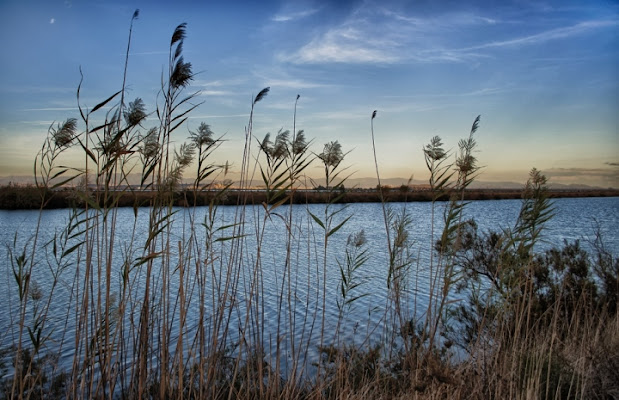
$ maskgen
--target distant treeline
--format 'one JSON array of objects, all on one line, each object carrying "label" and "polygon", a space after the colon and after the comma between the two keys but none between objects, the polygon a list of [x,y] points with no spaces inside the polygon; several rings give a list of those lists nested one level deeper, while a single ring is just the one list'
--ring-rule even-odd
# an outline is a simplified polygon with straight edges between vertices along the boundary
[{"label": "distant treeline", "polygon": [[[0,209],[10,210],[25,209],[39,209],[43,203],[45,209],[84,207],[87,203],[84,193],[73,189],[51,190],[30,185],[0,186]],[[175,206],[204,206],[214,202],[220,205],[261,204],[266,201],[266,191],[258,189],[244,191],[232,189],[222,190],[207,190],[203,191],[181,190],[165,194],[173,197]],[[364,203],[381,201],[381,194],[378,189],[347,189],[337,192],[315,189],[295,190],[291,200],[296,204],[308,204],[325,203],[334,200],[339,203]],[[432,201],[435,194],[427,189],[407,188],[382,188],[382,196],[386,202],[407,202]],[[467,189],[465,193],[465,200],[485,200],[518,199],[522,197],[522,190],[514,189]],[[149,206],[153,198],[157,195],[156,191],[127,190],[118,192],[118,207],[138,207]],[[549,190],[549,196],[555,198],[576,197],[619,197],[619,189],[562,190]],[[104,199],[103,194],[93,190],[88,192],[88,197],[96,204],[99,198]],[[448,200],[450,194],[445,194],[438,200]]]}]

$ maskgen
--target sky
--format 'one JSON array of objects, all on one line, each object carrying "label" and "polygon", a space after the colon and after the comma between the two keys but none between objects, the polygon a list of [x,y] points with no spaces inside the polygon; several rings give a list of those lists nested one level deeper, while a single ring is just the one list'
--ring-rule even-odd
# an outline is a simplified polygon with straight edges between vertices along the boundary
[{"label": "sky", "polygon": [[[130,21],[135,9],[141,10],[134,23],[127,77],[128,99],[142,98],[149,112],[154,112],[172,32],[179,23],[188,23],[183,53],[196,75],[186,93],[198,92],[200,104],[172,139],[179,146],[203,121],[226,140],[213,157],[218,162],[230,161],[238,171],[252,98],[264,87],[272,88],[268,96],[256,105],[254,131],[256,138],[293,127],[294,101],[299,94],[296,125],[312,140],[312,150],[318,154],[325,143],[338,140],[347,153],[344,163],[357,178],[375,176],[370,126],[372,111],[377,110],[374,129],[381,178],[428,179],[422,149],[435,134],[441,137],[447,148],[456,151],[458,140],[467,136],[476,115],[481,115],[476,156],[483,167],[480,182],[525,182],[530,168],[538,168],[554,183],[619,187],[619,3],[615,1],[407,1],[401,0],[369,1],[152,1],[60,0],[32,1],[0,0],[0,32],[4,39],[0,70],[0,177],[32,175],[33,161],[51,125],[78,115],[76,91],[82,70],[81,106],[92,107],[121,88]],[[323,169],[314,163],[307,172],[318,177]],[[151,114],[144,128],[156,125],[156,116]]]}]

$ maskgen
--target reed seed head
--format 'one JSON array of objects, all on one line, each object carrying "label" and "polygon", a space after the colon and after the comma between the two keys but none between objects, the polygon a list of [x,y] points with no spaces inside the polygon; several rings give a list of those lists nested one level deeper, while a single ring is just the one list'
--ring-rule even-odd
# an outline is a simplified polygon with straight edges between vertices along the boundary
[{"label": "reed seed head", "polygon": [[307,147],[307,143],[305,137],[304,130],[299,130],[295,138],[294,143],[292,143],[292,152],[294,155],[298,155],[303,153]]},{"label": "reed seed head", "polygon": [[187,24],[185,23],[181,23],[183,24],[178,25],[175,30],[172,37],[170,45],[171,46],[178,42],[183,40],[186,36],[186,28]]},{"label": "reed seed head", "polygon": [[431,140],[429,144],[424,148],[424,153],[428,159],[435,161],[440,161],[446,157],[447,153],[443,148],[443,144],[441,138],[438,136],[434,136]]},{"label": "reed seed head", "polygon": [[69,118],[62,124],[57,125],[56,129],[50,128],[54,143],[56,146],[62,148],[69,147],[74,139],[77,126],[77,119],[73,118]]},{"label": "reed seed head", "polygon": [[146,117],[145,107],[144,103],[141,98],[136,98],[136,100],[129,103],[128,110],[124,112],[125,123],[130,126],[135,126],[140,124]]},{"label": "reed seed head", "polygon": [[333,141],[324,145],[324,148],[322,153],[317,156],[323,162],[326,167],[335,167],[340,164],[344,157],[342,150],[341,145],[338,141]]},{"label": "reed seed head", "polygon": [[260,91],[254,100],[253,105],[254,103],[254,105],[265,97],[266,97],[270,90],[270,87],[266,87]]},{"label": "reed seed head", "polygon": [[197,132],[190,132],[190,137],[189,139],[193,142],[196,147],[200,148],[204,146],[208,147],[214,144],[216,142],[213,138],[214,133],[211,129],[210,125],[206,124],[207,123],[202,122],[198,128]]},{"label": "reed seed head", "polygon": [[173,88],[177,88],[186,87],[190,82],[193,78],[193,74],[191,68],[191,62],[185,62],[182,56],[178,57],[178,58],[171,76],[170,79],[170,84]]}]

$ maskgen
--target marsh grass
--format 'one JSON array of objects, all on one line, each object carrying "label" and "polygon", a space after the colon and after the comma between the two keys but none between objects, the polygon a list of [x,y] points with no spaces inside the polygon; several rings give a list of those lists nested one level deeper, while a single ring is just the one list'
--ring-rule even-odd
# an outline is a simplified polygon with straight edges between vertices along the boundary
[{"label": "marsh grass", "polygon": [[[387,258],[381,261],[368,252],[364,231],[353,233],[343,248],[334,248],[333,241],[354,215],[341,203],[349,174],[343,164],[347,154],[338,141],[328,142],[318,154],[296,124],[297,95],[291,131],[283,129],[258,141],[253,134],[254,117],[271,89],[265,87],[251,100],[238,186],[245,190],[257,175],[265,186],[265,201],[254,205],[247,191],[240,194],[231,220],[223,219],[221,205],[231,189],[229,183],[211,193],[201,211],[196,206],[183,213],[174,207],[182,176],[194,166],[196,179],[182,195],[189,205],[226,176],[229,164],[214,161],[222,141],[205,122],[182,143],[175,144],[181,127],[198,104],[195,93],[185,94],[193,78],[192,65],[182,56],[187,25],[179,25],[171,36],[166,77],[157,96],[156,110],[149,114],[140,98],[126,102],[126,82],[133,25],[139,14],[136,10],[131,22],[121,89],[90,109],[80,103],[81,82],[77,92],[80,117],[51,127],[35,162],[36,193],[42,211],[54,189],[72,181],[79,182],[74,194],[81,207],[70,210],[66,226],[46,243],[40,243],[41,218],[33,237],[22,247],[16,238],[8,247],[8,275],[17,307],[11,306],[12,344],[1,351],[2,396],[8,398],[510,398],[607,398],[618,394],[619,324],[617,313],[619,262],[598,237],[591,257],[574,242],[538,254],[536,246],[553,211],[543,174],[532,169],[517,223],[511,230],[479,234],[474,221],[464,220],[465,190],[480,172],[475,155],[479,116],[453,155],[436,136],[423,148],[432,196],[431,243],[412,243],[410,233],[417,226],[406,207],[394,208],[385,201],[374,134],[376,111],[371,115],[370,130],[383,216]],[[370,291],[365,267],[372,257],[373,268],[386,270],[385,302],[374,307],[380,324],[364,332],[354,327],[354,340],[341,332],[346,318]],[[291,205],[304,195],[297,188],[307,186],[305,171],[314,162],[324,167],[326,198],[321,212],[294,213]],[[128,184],[128,175],[139,170],[141,187],[155,193],[152,197],[135,197],[131,234],[121,242],[118,238],[118,208],[125,194],[135,189]],[[282,255],[271,254],[269,231],[281,223],[284,227]],[[71,147],[83,152],[83,166],[71,168],[60,163],[64,152]],[[63,323],[51,325],[53,304],[62,295],[69,299]],[[428,302],[418,301],[418,277],[422,271],[429,276]],[[335,297],[330,299],[328,278],[330,269],[338,270]],[[428,260],[417,259],[417,246],[428,246],[431,256]],[[43,269],[53,284],[43,287],[37,282]],[[157,126],[145,128],[148,114],[158,117]],[[145,234],[137,220],[147,212]],[[69,362],[59,363],[59,356],[69,350]],[[335,328],[327,319],[334,306]]]}]

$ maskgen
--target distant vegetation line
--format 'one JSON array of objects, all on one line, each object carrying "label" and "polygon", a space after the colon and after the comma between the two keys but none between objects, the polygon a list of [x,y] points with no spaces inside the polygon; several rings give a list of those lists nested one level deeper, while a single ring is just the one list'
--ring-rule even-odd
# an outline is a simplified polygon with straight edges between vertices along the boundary
[{"label": "distant vegetation line", "polygon": [[[83,199],[77,195],[75,189],[54,190],[38,188],[32,185],[9,185],[0,187],[0,210],[39,209],[43,198],[47,200],[44,209],[52,209],[78,207],[85,205]],[[249,204],[259,204],[268,203],[266,191],[259,189],[247,190],[229,189],[224,196],[218,196],[219,190],[203,190],[194,195],[193,191],[188,189],[173,192],[174,205],[183,207],[206,206],[217,196],[219,205],[238,205],[243,198],[247,198]],[[433,201],[436,194],[426,188],[404,187],[397,188],[383,188],[383,193],[387,202],[420,202]],[[477,189],[465,189],[465,200],[498,200],[522,198],[523,189]],[[584,189],[580,190],[550,189],[548,195],[553,198],[598,197],[619,197],[619,189]],[[378,189],[346,189],[341,191],[342,196],[338,198],[337,203],[372,203],[381,201]],[[293,204],[323,204],[329,202],[329,191],[317,189],[298,189],[291,194]],[[122,191],[116,207],[136,207],[147,206],[156,194],[156,191]],[[438,201],[448,201],[450,196],[446,192]],[[97,190],[92,190],[91,194],[93,198],[104,198],[97,195]]]}]

